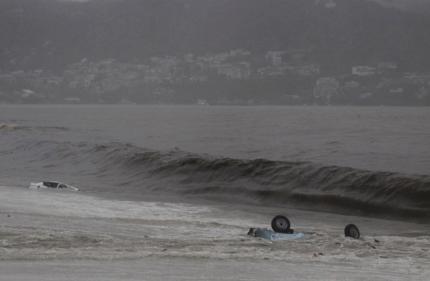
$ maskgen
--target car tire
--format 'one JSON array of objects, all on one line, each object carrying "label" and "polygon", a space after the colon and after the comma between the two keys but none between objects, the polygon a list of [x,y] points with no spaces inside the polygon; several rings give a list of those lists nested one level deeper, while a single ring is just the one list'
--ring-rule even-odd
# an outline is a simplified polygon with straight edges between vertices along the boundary
[{"label": "car tire", "polygon": [[360,237],[360,232],[357,226],[353,224],[349,224],[345,226],[344,233],[346,237],[350,237],[354,239],[359,239]]},{"label": "car tire", "polygon": [[271,222],[271,226],[274,231],[280,233],[289,233],[290,231],[290,225],[291,225],[289,220],[287,217],[280,215],[278,215],[274,217]]}]

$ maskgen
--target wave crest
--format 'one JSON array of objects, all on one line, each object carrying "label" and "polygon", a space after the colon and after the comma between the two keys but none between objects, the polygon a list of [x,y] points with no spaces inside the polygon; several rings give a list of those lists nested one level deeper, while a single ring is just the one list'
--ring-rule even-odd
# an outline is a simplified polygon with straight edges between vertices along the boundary
[{"label": "wave crest", "polygon": [[164,152],[150,150],[123,143],[113,143],[99,144],[44,141],[21,143],[16,149],[28,151],[33,159],[52,165],[64,163],[68,163],[83,174],[90,174],[97,177],[107,177],[114,183],[106,188],[126,190],[143,193],[147,192],[176,193],[226,201],[237,200],[244,202],[258,202],[268,204],[300,205],[325,210],[340,208],[356,212],[370,213],[379,212],[410,216],[430,217],[430,177],[423,175],[410,175],[388,172],[376,172],[336,166],[328,166],[307,162],[291,162],[262,159],[251,160],[224,158],[188,153],[176,149]]}]

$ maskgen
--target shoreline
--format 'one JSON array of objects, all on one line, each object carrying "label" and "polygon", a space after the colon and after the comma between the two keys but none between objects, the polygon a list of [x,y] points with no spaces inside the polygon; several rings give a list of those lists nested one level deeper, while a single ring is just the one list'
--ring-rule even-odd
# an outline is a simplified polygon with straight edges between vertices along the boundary
[{"label": "shoreline", "polygon": [[[209,274],[205,280],[240,280],[245,277],[260,281],[267,273],[269,279],[279,279],[285,269],[292,274],[290,280],[310,280],[319,276],[324,280],[340,279],[359,280],[403,280],[408,276],[415,280],[426,280],[430,275],[429,264],[430,226],[368,218],[347,216],[296,210],[288,210],[288,216],[292,220],[294,229],[305,233],[305,239],[285,242],[271,242],[246,236],[249,227],[269,227],[273,213],[284,211],[276,208],[248,209],[236,209],[185,203],[117,201],[77,193],[45,190],[37,191],[26,189],[0,186],[0,262],[1,280],[30,280],[31,274],[44,272],[36,280],[47,280],[46,276],[60,280],[70,280],[76,270],[86,279],[97,271],[103,269],[100,280],[111,280],[108,276],[118,276],[117,267],[136,279],[149,273],[149,280],[193,280],[195,274]],[[359,241],[343,237],[343,226],[349,222],[357,223],[363,235]],[[172,264],[172,275],[168,274],[162,270],[168,263]],[[233,271],[234,265],[246,269],[242,272]],[[257,264],[264,268],[261,273],[256,272]],[[201,269],[203,265],[210,265],[207,271]],[[60,266],[64,271],[54,270]],[[175,274],[182,278],[174,279]]]}]

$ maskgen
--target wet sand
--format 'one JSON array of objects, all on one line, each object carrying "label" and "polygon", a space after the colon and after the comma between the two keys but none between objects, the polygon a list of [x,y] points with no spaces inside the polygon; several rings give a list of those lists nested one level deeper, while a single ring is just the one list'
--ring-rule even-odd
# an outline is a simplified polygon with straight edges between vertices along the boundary
[{"label": "wet sand", "polygon": [[[0,280],[430,280],[430,226],[405,222],[346,216],[297,210],[224,206],[207,206],[196,204],[122,201],[98,198],[84,193],[47,190],[36,191],[17,187],[0,187]],[[269,227],[271,216],[284,212],[292,219],[295,230],[305,232],[305,238],[293,241],[271,242],[246,236],[249,226]],[[363,235],[359,241],[343,237],[343,227],[350,222],[358,224]]]}]

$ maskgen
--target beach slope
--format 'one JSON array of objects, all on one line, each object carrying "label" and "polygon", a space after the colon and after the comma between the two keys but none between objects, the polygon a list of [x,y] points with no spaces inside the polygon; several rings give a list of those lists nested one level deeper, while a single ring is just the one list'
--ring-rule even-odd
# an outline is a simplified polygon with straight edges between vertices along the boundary
[{"label": "beach slope", "polygon": [[[396,221],[345,216],[296,210],[223,206],[206,206],[195,204],[156,202],[122,201],[99,198],[85,193],[63,192],[48,190],[33,190],[17,187],[0,187],[0,280],[218,280],[430,280],[430,226]],[[249,227],[269,227],[271,217],[278,213],[285,213],[293,220],[295,230],[305,232],[305,238],[293,241],[271,242],[246,236]],[[363,238],[356,240],[343,237],[343,226],[352,222],[360,226]]]}]

